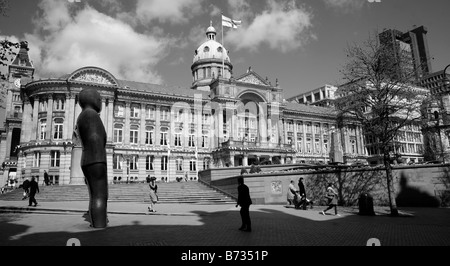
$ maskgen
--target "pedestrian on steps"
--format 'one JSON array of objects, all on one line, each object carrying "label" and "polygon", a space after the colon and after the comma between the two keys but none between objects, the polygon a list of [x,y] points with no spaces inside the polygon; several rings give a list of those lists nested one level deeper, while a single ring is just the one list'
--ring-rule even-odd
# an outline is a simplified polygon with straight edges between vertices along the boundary
[{"label": "pedestrian on steps", "polygon": [[158,187],[155,181],[156,181],[156,177],[151,177],[150,180],[149,189],[150,187],[150,207],[148,207],[149,212],[157,212],[154,210],[154,206],[158,201],[157,191]]}]

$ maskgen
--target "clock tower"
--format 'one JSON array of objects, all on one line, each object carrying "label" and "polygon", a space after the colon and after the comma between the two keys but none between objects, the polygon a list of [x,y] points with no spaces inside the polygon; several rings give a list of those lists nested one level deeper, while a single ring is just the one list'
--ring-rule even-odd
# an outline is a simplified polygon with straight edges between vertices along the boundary
[{"label": "clock tower", "polygon": [[31,82],[33,79],[35,69],[28,55],[28,42],[22,41],[18,52],[14,60],[8,67],[7,81],[2,82],[0,85],[2,99],[0,99],[1,108],[0,109],[0,161],[1,165],[0,172],[0,187],[6,184],[19,186],[13,183],[18,180],[17,165],[17,160],[18,156],[16,147],[20,144],[23,112],[22,108],[24,99],[22,99],[21,90],[21,86]]}]

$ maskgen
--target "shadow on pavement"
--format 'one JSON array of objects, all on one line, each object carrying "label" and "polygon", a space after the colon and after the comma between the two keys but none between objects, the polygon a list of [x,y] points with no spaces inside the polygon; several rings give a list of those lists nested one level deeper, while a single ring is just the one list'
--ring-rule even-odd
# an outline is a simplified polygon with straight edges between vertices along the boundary
[{"label": "shadow on pavement", "polygon": [[365,246],[369,238],[378,238],[382,245],[448,245],[450,241],[450,209],[414,209],[416,216],[410,219],[381,216],[371,217],[345,214],[341,217],[319,215],[317,210],[302,210],[288,209],[280,211],[262,206],[257,210],[251,210],[253,233],[238,231],[241,224],[239,212],[235,210],[212,212],[194,211],[191,216],[125,215],[109,215],[110,225],[105,229],[91,229],[82,214],[63,215],[59,214],[5,214],[0,217],[0,246],[65,246],[70,238],[77,238],[83,246],[248,246]]}]

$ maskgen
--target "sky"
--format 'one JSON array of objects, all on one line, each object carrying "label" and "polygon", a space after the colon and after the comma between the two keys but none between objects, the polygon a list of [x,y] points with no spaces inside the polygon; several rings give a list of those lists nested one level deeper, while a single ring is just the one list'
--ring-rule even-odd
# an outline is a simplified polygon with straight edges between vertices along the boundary
[{"label": "sky", "polygon": [[[36,69],[35,79],[56,78],[85,66],[95,66],[103,68],[119,79],[168,85],[189,88],[192,83],[191,66],[195,51],[206,39],[206,31],[211,21],[217,32],[217,40],[224,43],[233,65],[233,77],[239,77],[250,67],[263,78],[267,77],[273,85],[278,80],[286,98],[321,87],[326,84],[337,85],[342,82],[339,71],[346,63],[345,49],[349,45],[361,43],[384,29],[395,29],[407,31],[422,25],[428,29],[427,35],[433,71],[443,70],[450,62],[450,0],[381,0],[377,2],[370,0],[147,0],[9,0],[9,9],[6,17],[0,17],[0,37],[18,41],[26,40],[29,44],[29,53]],[[243,21],[239,29],[224,28],[222,41],[221,13],[233,19]]]}]

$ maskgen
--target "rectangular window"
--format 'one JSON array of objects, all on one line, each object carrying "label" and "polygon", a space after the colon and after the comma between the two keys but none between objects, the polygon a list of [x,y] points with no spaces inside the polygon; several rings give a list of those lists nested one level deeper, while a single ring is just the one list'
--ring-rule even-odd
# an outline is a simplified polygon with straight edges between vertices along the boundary
[{"label": "rectangular window", "polygon": [[202,147],[204,148],[209,146],[208,140],[208,136],[207,135],[203,135],[202,138]]},{"label": "rectangular window", "polygon": [[181,133],[177,133],[175,134],[174,145],[177,146],[182,146],[182,142],[181,140],[182,136]]},{"label": "rectangular window", "polygon": [[183,159],[181,158],[177,158],[176,161],[176,171],[182,171],[183,169]]},{"label": "rectangular window", "polygon": [[132,156],[129,162],[130,170],[137,170],[138,168],[138,156]]},{"label": "rectangular window", "polygon": [[145,144],[150,145],[152,145],[154,142],[153,131],[146,131],[146,137]]},{"label": "rectangular window", "polygon": [[139,118],[139,113],[140,109],[139,106],[135,105],[132,105],[130,109],[130,117],[133,118]]},{"label": "rectangular window", "polygon": [[321,152],[320,149],[320,141],[321,140],[317,139],[315,141],[315,153],[320,153]]},{"label": "rectangular window", "polygon": [[113,156],[113,169],[120,170],[122,169],[122,159],[121,155],[115,154]]},{"label": "rectangular window", "polygon": [[60,167],[60,151],[51,151],[51,167]]},{"label": "rectangular window", "polygon": [[164,121],[168,121],[169,119],[168,114],[168,110],[166,109],[161,109],[160,112],[160,119]]},{"label": "rectangular window", "polygon": [[124,126],[121,125],[115,125],[114,130],[114,137],[113,141],[116,143],[122,143],[123,141],[123,131],[122,127]]},{"label": "rectangular window", "polygon": [[151,120],[155,119],[155,107],[151,106],[149,107],[147,107],[146,112],[146,118],[149,119],[153,119]]},{"label": "rectangular window", "polygon": [[40,123],[40,140],[45,140],[46,136],[46,120],[41,120]]},{"label": "rectangular window", "polygon": [[165,171],[167,170],[168,158],[167,156],[162,156],[161,161],[161,170]]},{"label": "rectangular window", "polygon": [[115,105],[114,112],[115,117],[124,117],[124,106],[122,105]]},{"label": "rectangular window", "polygon": [[300,136],[297,140],[297,149],[299,153],[302,153],[303,151],[303,142],[301,137]]},{"label": "rectangular window", "polygon": [[194,134],[190,134],[189,137],[189,147],[195,147],[195,136]]},{"label": "rectangular window", "polygon": [[40,167],[40,165],[41,153],[39,152],[34,152],[33,163],[33,167]]},{"label": "rectangular window", "polygon": [[154,170],[153,166],[154,162],[154,156],[147,156],[146,159],[146,170]]},{"label": "rectangular window", "polygon": [[197,163],[195,159],[191,159],[190,164],[190,171],[196,171],[196,163]]},{"label": "rectangular window", "polygon": [[62,139],[63,137],[63,119],[61,118],[57,118],[55,119],[54,120],[54,134],[53,138],[56,139]]},{"label": "rectangular window", "polygon": [[138,139],[139,127],[137,126],[131,126],[130,133],[130,144],[138,144]]},{"label": "rectangular window", "polygon": [[303,133],[303,124],[300,122],[301,123],[297,123],[297,132],[299,133]]},{"label": "rectangular window", "polygon": [[167,132],[161,132],[160,135],[161,139],[160,137],[160,145],[167,145]]}]

